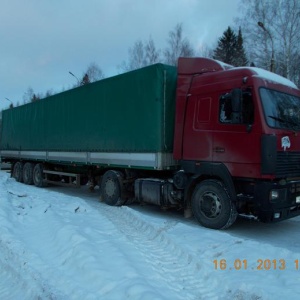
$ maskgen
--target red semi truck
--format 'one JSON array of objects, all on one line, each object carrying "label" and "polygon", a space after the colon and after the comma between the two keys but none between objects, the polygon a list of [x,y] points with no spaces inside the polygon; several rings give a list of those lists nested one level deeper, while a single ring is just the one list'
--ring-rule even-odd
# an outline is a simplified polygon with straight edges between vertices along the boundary
[{"label": "red semi truck", "polygon": [[[62,122],[54,133],[37,125],[56,116],[41,110],[21,122],[26,112],[21,110],[14,115],[13,109],[3,113],[1,152],[2,161],[12,162],[12,176],[19,181],[40,186],[47,182],[61,182],[61,178],[75,176],[79,182],[80,178],[88,177],[93,181],[99,178],[101,197],[108,205],[122,205],[133,201],[150,203],[166,207],[180,207],[187,213],[191,211],[201,225],[215,229],[224,229],[233,224],[239,214],[267,222],[283,220],[300,215],[300,91],[293,83],[282,77],[258,68],[243,67],[235,68],[214,60],[203,58],[179,58],[177,70],[160,64],[148,78],[144,77],[147,67],[137,74],[134,80],[123,83],[130,95],[125,106],[113,94],[117,90],[124,94],[121,82],[125,75],[116,76],[114,82],[104,80],[96,84],[65,92],[57,96],[60,100],[42,99],[49,111],[65,110],[63,119],[69,120],[67,130]],[[78,128],[79,114],[73,123],[70,111],[74,110],[76,96],[86,105],[80,109],[86,114],[89,98],[96,99],[99,92],[101,97],[91,105],[92,110]],[[26,138],[24,133],[18,138],[17,128],[27,127],[27,122],[37,126],[26,129],[44,137],[44,143],[38,144],[36,139]],[[157,90],[153,96],[149,96],[155,88],[149,86],[154,74],[164,74],[156,84]],[[84,146],[87,135],[93,136],[93,141],[100,140],[99,144]],[[102,115],[100,123],[86,124],[87,120],[96,118],[96,111]],[[77,143],[75,149],[68,140],[71,135]],[[119,120],[113,112],[121,104]],[[64,149],[59,149],[59,137],[66,145]],[[129,109],[139,110],[127,118]],[[143,101],[146,93],[149,99],[143,105],[139,106]],[[63,103],[63,108],[57,108],[58,103]],[[82,143],[75,137],[80,134]],[[134,134],[140,129],[139,136]],[[42,146],[49,140],[48,146]],[[120,123],[115,130],[116,122]]]}]

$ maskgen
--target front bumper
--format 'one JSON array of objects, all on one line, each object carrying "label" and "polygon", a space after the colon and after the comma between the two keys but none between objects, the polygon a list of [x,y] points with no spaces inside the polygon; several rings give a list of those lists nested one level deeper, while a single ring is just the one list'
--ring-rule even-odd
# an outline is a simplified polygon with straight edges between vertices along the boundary
[{"label": "front bumper", "polygon": [[300,215],[300,180],[298,181],[291,181],[269,182],[261,182],[255,185],[253,198],[254,202],[254,213],[260,221],[265,222],[276,222],[295,217]]}]

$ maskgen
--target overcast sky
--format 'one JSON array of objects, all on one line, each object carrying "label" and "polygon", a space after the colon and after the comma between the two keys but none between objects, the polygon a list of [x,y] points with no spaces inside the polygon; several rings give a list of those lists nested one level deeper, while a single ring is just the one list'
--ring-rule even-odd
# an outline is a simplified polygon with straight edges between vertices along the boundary
[{"label": "overcast sky", "polygon": [[106,77],[117,75],[120,70],[116,67],[128,58],[128,50],[137,39],[147,40],[152,36],[157,48],[164,48],[170,31],[179,23],[183,23],[183,32],[194,47],[199,49],[203,45],[214,46],[217,40],[229,26],[234,26],[234,18],[238,16],[238,6],[239,0],[88,0],[84,1],[74,0],[1,0],[0,13],[0,109],[7,108],[10,103],[5,98],[10,99],[14,104],[23,102],[23,96],[29,86],[37,93],[44,93],[51,88],[55,92],[70,88],[77,80],[69,74],[69,70],[79,78],[91,62],[95,62],[100,66]]}]

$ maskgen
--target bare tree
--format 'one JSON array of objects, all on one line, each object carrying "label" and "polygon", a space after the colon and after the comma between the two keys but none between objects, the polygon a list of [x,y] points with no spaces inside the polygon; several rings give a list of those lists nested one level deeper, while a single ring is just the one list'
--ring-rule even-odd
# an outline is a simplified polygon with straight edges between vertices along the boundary
[{"label": "bare tree", "polygon": [[183,37],[183,31],[182,24],[177,24],[173,30],[169,32],[168,45],[164,52],[165,60],[166,63],[171,65],[175,65],[176,67],[177,63],[178,57],[189,57],[194,56],[195,51],[194,50],[191,45],[188,39]]},{"label": "bare tree", "polygon": [[134,45],[133,48],[129,49],[130,60],[129,61],[131,70],[137,69],[145,66],[145,55],[143,42],[141,40],[137,40]]},{"label": "bare tree", "polygon": [[207,45],[203,45],[198,49],[197,54],[199,56],[209,58],[213,58],[213,53],[214,55],[213,49],[207,46]]},{"label": "bare tree", "polygon": [[34,91],[32,87],[28,87],[28,88],[25,93],[24,92],[23,99],[24,103],[28,103],[31,102],[34,96]]},{"label": "bare tree", "polygon": [[258,22],[261,22],[267,28],[269,28],[269,25],[274,17],[274,12],[272,8],[272,4],[268,1],[262,0],[241,0],[240,2],[242,17],[237,19],[238,23],[242,26],[245,40],[244,40],[250,61],[254,63],[255,65],[266,69],[270,69],[270,65],[272,50],[272,42],[269,37],[269,32],[272,37],[272,32],[263,30],[258,26]]},{"label": "bare tree", "polygon": [[145,61],[144,46],[142,40],[138,39],[134,44],[132,48],[131,46],[128,51],[128,55],[129,57],[128,62],[124,61],[123,61],[121,65],[119,65],[119,69],[124,72],[134,70],[145,66]]},{"label": "bare tree", "polygon": [[292,78],[292,79],[296,85],[300,88],[300,69],[299,71],[300,65],[300,52],[298,52],[293,58],[293,63],[291,67],[290,74],[290,78]]},{"label": "bare tree", "polygon": [[157,63],[160,61],[160,50],[156,49],[155,43],[154,42],[151,36],[150,36],[149,40],[146,43],[144,47],[145,51],[145,56],[146,64],[149,65]]},{"label": "bare tree", "polygon": [[48,97],[54,94],[53,90],[52,89],[48,89],[45,94],[45,97]]},{"label": "bare tree", "polygon": [[[300,47],[299,41],[300,37],[300,0],[240,0],[242,17],[236,20],[243,28],[243,32],[248,53],[249,60],[258,66],[269,70],[272,65],[272,55],[274,59],[274,71],[279,74],[284,76],[295,82],[299,82],[300,65],[295,66],[295,62],[298,62]],[[260,21],[260,26],[257,25]]]},{"label": "bare tree", "polygon": [[161,54],[161,50],[157,49],[151,35],[148,41],[144,42],[140,39],[134,43],[133,47],[129,48],[129,57],[128,62],[124,61],[117,67],[122,71],[129,71],[133,70],[163,61],[168,64],[177,66],[178,57],[187,57],[194,56],[195,52],[190,43],[188,39],[183,37],[182,24],[177,24],[174,30],[169,32],[169,37],[167,41],[168,45],[163,52],[164,59],[162,61]]},{"label": "bare tree", "polygon": [[97,63],[93,62],[89,64],[87,68],[83,73],[80,80],[73,73],[69,72],[69,73],[77,79],[77,83],[74,84],[73,87],[77,87],[91,83],[105,78],[105,76],[102,70],[98,65]]},{"label": "bare tree", "polygon": [[[279,62],[280,69],[280,73],[286,77],[292,80],[292,69],[294,65],[294,61],[300,49],[299,45],[300,33],[300,0],[295,0],[281,1],[277,0],[278,4],[276,8],[277,18],[276,22],[274,24],[274,30],[279,39],[279,46],[281,50],[279,52],[280,58],[283,58]],[[300,67],[298,64],[298,69]]]},{"label": "bare tree", "polygon": [[152,38],[150,37],[148,41],[144,43],[143,41],[139,39],[135,42],[133,47],[129,48],[129,58],[128,62],[124,62],[118,67],[123,71],[129,71],[144,67],[155,63],[159,62],[160,56],[160,51],[156,49],[155,43],[154,42]]},{"label": "bare tree", "polygon": [[31,102],[35,102],[41,99],[43,97],[39,94],[33,94],[32,99],[31,97]]},{"label": "bare tree", "polygon": [[86,71],[84,72],[82,77],[82,81],[84,84],[94,82],[101,79],[105,78],[105,76],[101,68],[94,62],[91,62]]},{"label": "bare tree", "polygon": [[[49,96],[53,94],[52,90],[48,90],[45,94],[45,95],[42,93],[35,93],[32,87],[28,87],[27,91],[24,93],[23,98],[23,103],[25,104],[31,102],[35,102]],[[19,103],[17,103],[17,106],[19,106]]]}]

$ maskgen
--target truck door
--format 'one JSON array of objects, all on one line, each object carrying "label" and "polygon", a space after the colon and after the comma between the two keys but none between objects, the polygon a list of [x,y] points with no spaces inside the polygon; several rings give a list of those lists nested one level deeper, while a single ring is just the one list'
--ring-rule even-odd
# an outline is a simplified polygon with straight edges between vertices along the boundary
[{"label": "truck door", "polygon": [[218,101],[218,119],[215,126],[213,137],[212,158],[214,162],[220,162],[226,164],[233,176],[252,177],[258,168],[253,166],[260,163],[260,135],[255,133],[254,126],[254,106],[251,91],[243,91],[239,90],[240,94],[239,107],[236,108],[232,101],[232,95],[229,93],[220,94]]}]

